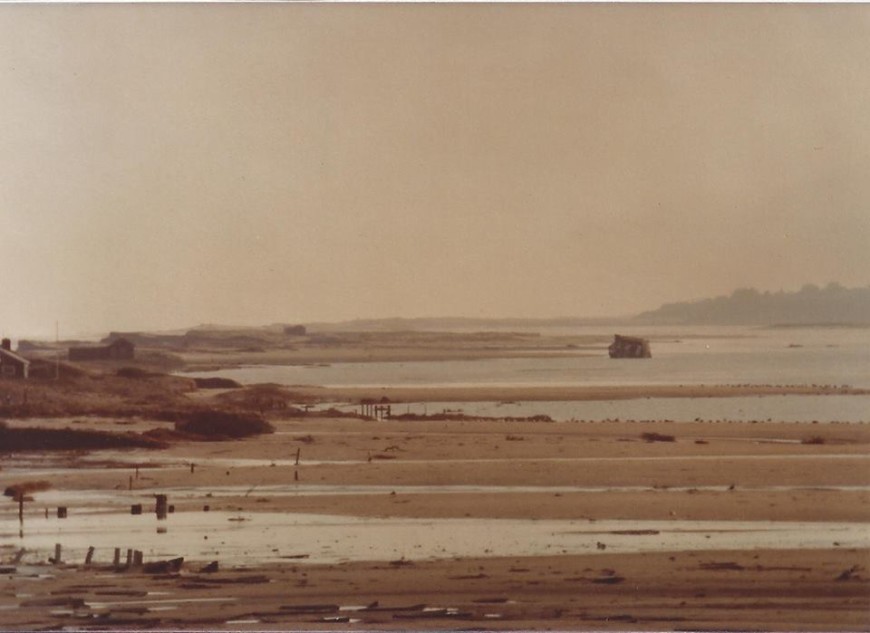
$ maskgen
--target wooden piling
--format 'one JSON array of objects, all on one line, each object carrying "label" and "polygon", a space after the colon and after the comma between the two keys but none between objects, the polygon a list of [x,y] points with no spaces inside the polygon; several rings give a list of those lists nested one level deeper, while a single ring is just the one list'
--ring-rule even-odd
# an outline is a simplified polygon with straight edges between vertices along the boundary
[{"label": "wooden piling", "polygon": [[133,488],[133,475],[129,476],[128,486],[128,490],[132,490]]},{"label": "wooden piling", "polygon": [[134,567],[141,567],[143,564],[143,552],[135,549],[134,554],[133,563]]},{"label": "wooden piling", "polygon": [[55,553],[54,557],[51,562],[56,565],[61,564],[62,551],[62,547],[59,543],[55,545]]},{"label": "wooden piling", "polygon": [[24,497],[24,493],[20,491],[18,500],[19,502],[19,522],[23,524],[23,519]]},{"label": "wooden piling", "polygon": [[295,461],[295,465],[298,466],[299,464],[300,459],[301,447],[297,447],[296,457]]},{"label": "wooden piling", "polygon": [[120,566],[120,559],[121,549],[117,547],[114,549],[113,564],[113,568],[117,570]]},{"label": "wooden piling", "polygon": [[156,514],[158,520],[166,519],[168,511],[168,499],[167,495],[163,494],[156,494]]},{"label": "wooden piling", "polygon": [[194,463],[190,463],[190,473],[193,474],[194,474],[195,469],[195,465]]},{"label": "wooden piling", "polygon": [[57,518],[67,518],[67,507],[58,507],[56,512],[57,516]]},{"label": "wooden piling", "polygon": [[298,470],[294,470],[294,481],[298,481],[299,479],[299,475]]},{"label": "wooden piling", "polygon": [[141,515],[142,513],[142,505],[140,504],[134,504],[132,505],[131,506],[131,515]]},{"label": "wooden piling", "polygon": [[90,565],[94,554],[95,549],[92,545],[88,549],[87,554],[85,560],[85,565],[88,566]]},{"label": "wooden piling", "polygon": [[133,550],[128,548],[126,554],[126,568],[130,568],[132,566],[133,562]]}]

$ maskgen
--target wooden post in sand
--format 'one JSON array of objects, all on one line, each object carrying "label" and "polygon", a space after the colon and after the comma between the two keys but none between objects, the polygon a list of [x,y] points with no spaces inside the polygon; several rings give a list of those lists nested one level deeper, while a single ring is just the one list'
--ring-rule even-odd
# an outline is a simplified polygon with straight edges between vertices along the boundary
[{"label": "wooden post in sand", "polygon": [[90,565],[94,554],[95,549],[92,545],[88,549],[85,560],[85,565],[88,566]]},{"label": "wooden post in sand", "polygon": [[126,568],[129,568],[128,569],[132,566],[133,562],[133,550],[128,548],[127,550],[126,557]]},{"label": "wooden post in sand", "polygon": [[133,475],[129,476],[128,486],[128,490],[132,490],[133,488]]},{"label": "wooden post in sand", "polygon": [[56,565],[61,564],[62,547],[59,543],[55,545],[55,553],[54,557],[51,562]]},{"label": "wooden post in sand", "polygon": [[143,564],[143,552],[135,549],[134,554],[133,565],[136,567],[141,567]]},{"label": "wooden post in sand", "polygon": [[67,518],[67,508],[65,507],[58,507],[57,510],[57,518]]},{"label": "wooden post in sand", "polygon": [[299,464],[300,459],[301,447],[297,447],[297,449],[295,461],[295,465],[298,466]]},{"label": "wooden post in sand", "polygon": [[158,520],[166,519],[168,510],[168,498],[166,494],[156,494],[156,514]]},{"label": "wooden post in sand", "polygon": [[23,492],[19,494],[19,520],[20,524],[23,524],[23,516],[24,500],[24,496]]},{"label": "wooden post in sand", "polygon": [[116,571],[120,566],[120,557],[121,549],[117,547],[114,550],[113,563],[113,567]]}]

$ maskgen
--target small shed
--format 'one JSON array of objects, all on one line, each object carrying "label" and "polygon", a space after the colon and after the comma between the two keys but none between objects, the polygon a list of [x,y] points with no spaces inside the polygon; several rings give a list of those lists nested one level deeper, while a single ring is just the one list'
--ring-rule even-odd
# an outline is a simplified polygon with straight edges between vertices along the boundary
[{"label": "small shed", "polygon": [[130,360],[134,358],[135,350],[135,344],[124,338],[119,338],[107,345],[108,355],[109,358],[115,360]]},{"label": "small shed", "polygon": [[119,338],[104,346],[72,347],[69,350],[69,360],[74,361],[105,360],[133,360],[135,353],[135,344],[124,338]]},{"label": "small shed", "polygon": [[11,351],[11,340],[7,338],[3,338],[0,347],[0,377],[5,378],[10,378],[27,379],[29,374],[30,361]]},{"label": "small shed", "polygon": [[651,351],[649,341],[643,338],[619,335],[615,335],[613,341],[608,348],[610,358],[651,358]]}]

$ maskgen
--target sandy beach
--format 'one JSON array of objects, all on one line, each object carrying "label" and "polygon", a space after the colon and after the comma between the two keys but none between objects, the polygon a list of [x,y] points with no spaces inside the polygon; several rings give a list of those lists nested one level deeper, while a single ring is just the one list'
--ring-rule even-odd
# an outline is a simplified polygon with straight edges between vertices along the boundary
[{"label": "sandy beach", "polygon": [[[274,363],[309,360],[362,364],[361,377],[383,360],[412,359],[436,378],[453,365],[444,359],[533,359],[570,356],[572,368],[600,338],[415,333],[387,335],[349,334],[329,342],[310,336],[291,350],[193,349],[170,358],[164,350],[145,350],[135,363],[37,364],[38,380],[2,383],[3,431],[29,447],[3,457],[2,485],[31,485],[21,508],[12,498],[0,506],[0,626],[11,629],[76,628],[278,630],[316,629],[667,630],[855,630],[867,628],[870,559],[870,425],[855,418],[846,422],[785,420],[764,402],[814,403],[821,412],[867,396],[866,387],[803,382],[645,383],[429,384],[379,386],[203,383],[185,370],[210,368],[212,378],[251,362]],[[583,419],[593,402],[638,403],[708,402],[724,414],[744,408],[743,419]],[[188,434],[190,419],[204,418],[209,428],[223,420],[259,429],[238,437]],[[525,417],[479,417],[474,404],[488,401],[500,407],[525,402]],[[559,402],[570,417],[553,420],[534,409]],[[43,451],[46,434],[64,429],[66,445]],[[373,420],[374,406],[390,407],[391,418]],[[167,499],[167,516],[156,516],[158,494]]]},{"label": "sandy beach", "polygon": [[[833,533],[822,548],[688,549],[629,551],[646,533],[595,527],[595,521],[716,521],[721,529],[735,522],[804,522],[817,525],[865,524],[870,516],[869,429],[863,424],[636,422],[379,421],[352,419],[283,419],[275,415],[276,433],[232,441],[175,443],[168,449],[115,451],[65,457],[39,476],[77,513],[101,512],[107,521],[130,510],[79,493],[103,491],[144,501],[147,525],[153,525],[153,494],[168,494],[176,512],[165,521],[167,544],[160,551],[187,558],[179,573],[160,574],[106,569],[112,549],[97,542],[94,562],[86,568],[83,549],[67,549],[65,565],[44,565],[49,552],[0,580],[0,604],[4,626],[27,629],[60,626],[259,629],[338,628],[632,629],[637,630],[690,629],[853,630],[866,626],[868,545],[841,546]],[[199,572],[209,561],[170,545],[179,517],[204,516],[203,507],[243,522],[274,513],[381,519],[570,521],[581,522],[589,552],[527,555],[429,556],[324,564],[300,540],[283,564],[244,561],[233,555],[214,573]],[[83,428],[131,427],[130,421],[83,417],[75,426]],[[28,507],[24,528],[43,520],[46,508],[37,492]],[[19,550],[8,538],[2,554],[7,565]],[[718,539],[716,528],[706,527],[706,538]],[[12,421],[10,425],[32,426],[33,421]]]},{"label": "sandy beach", "polygon": [[0,270],[0,631],[870,631],[870,71],[870,3],[369,2],[0,0]]}]

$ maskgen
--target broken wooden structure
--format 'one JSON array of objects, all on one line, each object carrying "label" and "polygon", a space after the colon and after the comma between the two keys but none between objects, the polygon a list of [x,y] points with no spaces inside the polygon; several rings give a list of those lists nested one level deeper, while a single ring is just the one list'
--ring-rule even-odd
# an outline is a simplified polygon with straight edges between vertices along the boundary
[{"label": "broken wooden structure", "polygon": [[387,419],[391,417],[391,411],[390,400],[383,396],[379,401],[371,399],[362,399],[360,402],[360,412],[363,417],[379,420]]},{"label": "broken wooden structure", "polygon": [[617,334],[608,348],[610,358],[651,358],[651,351],[649,341],[643,338],[619,335]]}]

